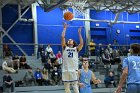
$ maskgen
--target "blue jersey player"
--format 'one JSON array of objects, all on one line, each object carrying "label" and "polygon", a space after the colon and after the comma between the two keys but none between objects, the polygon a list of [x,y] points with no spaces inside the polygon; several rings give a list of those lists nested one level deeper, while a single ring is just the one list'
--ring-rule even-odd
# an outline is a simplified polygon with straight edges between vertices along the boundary
[{"label": "blue jersey player", "polygon": [[131,44],[130,49],[130,53],[131,55],[124,59],[123,62],[123,71],[118,87],[116,91],[114,92],[116,93],[120,93],[122,89],[123,84],[126,80],[127,78],[127,86],[126,93],[140,93],[140,56],[138,56],[140,52],[140,45],[135,43],[133,44]]},{"label": "blue jersey player", "polygon": [[96,84],[101,83],[101,81],[96,79],[96,78],[93,72],[90,70],[89,70],[88,66],[89,68],[88,58],[85,58],[84,56],[82,64],[84,64],[82,66],[84,67],[78,71],[79,77],[79,86],[80,90],[79,88],[80,92],[81,93],[92,93],[90,81],[93,81],[95,85]]}]

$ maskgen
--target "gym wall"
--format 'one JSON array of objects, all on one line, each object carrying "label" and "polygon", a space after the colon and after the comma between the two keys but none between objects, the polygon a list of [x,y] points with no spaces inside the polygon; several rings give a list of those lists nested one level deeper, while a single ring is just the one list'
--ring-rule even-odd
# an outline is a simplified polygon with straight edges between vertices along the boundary
[{"label": "gym wall", "polygon": [[[98,45],[98,43],[107,44],[112,44],[114,39],[117,39],[119,44],[124,45],[129,45],[131,43],[140,43],[140,28],[136,28],[136,26],[140,26],[139,24],[115,24],[111,26],[107,23],[103,22],[91,22],[91,38],[93,38]],[[91,19],[100,20],[111,20],[113,21],[115,17],[116,14],[111,13],[113,12],[108,11],[104,11],[98,12],[94,10],[92,10],[91,9],[90,14]],[[134,14],[130,14],[126,12],[124,12],[120,14],[118,21],[123,21],[136,22],[140,21],[140,17],[139,13]],[[120,34],[115,33],[117,32],[115,31],[120,30]],[[99,25],[97,28],[96,24],[100,24]],[[102,39],[99,39],[100,38]]]},{"label": "gym wall", "polygon": [[[14,26],[8,33],[9,36],[17,43],[34,43],[33,36],[33,23],[31,22],[24,22],[18,21]],[[3,22],[2,27],[3,27],[6,32],[10,26],[12,26],[13,23],[17,20],[18,16],[18,6],[16,5],[7,5],[3,8],[2,9],[2,18],[3,16],[2,21]],[[20,45],[20,46],[28,55],[32,55],[34,53],[34,49],[33,46],[26,46]],[[18,53],[19,55],[23,55],[22,54],[18,48],[16,47],[18,46],[9,45],[9,46],[11,49],[13,53],[14,54]],[[28,19],[32,18],[31,9],[29,9],[22,18],[26,18]],[[8,35],[4,36],[3,41],[3,43],[14,43],[6,36]],[[20,11],[22,12],[25,10]]]}]

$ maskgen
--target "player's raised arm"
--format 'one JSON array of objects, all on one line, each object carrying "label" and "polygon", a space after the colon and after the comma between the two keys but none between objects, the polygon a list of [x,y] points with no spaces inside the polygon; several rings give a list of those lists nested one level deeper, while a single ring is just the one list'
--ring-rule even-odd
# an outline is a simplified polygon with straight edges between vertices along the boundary
[{"label": "player's raised arm", "polygon": [[79,51],[82,49],[83,45],[83,39],[81,34],[82,26],[78,29],[78,32],[80,43],[77,48],[78,52]]},{"label": "player's raised arm", "polygon": [[61,37],[61,43],[63,49],[66,45],[65,36],[66,30],[68,26],[65,22],[63,25],[63,29]]}]

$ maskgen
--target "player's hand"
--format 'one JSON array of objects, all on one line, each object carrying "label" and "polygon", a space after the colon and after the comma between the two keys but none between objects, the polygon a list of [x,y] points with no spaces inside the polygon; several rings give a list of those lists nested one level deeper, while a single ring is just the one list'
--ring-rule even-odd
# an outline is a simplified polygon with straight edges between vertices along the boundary
[{"label": "player's hand", "polygon": [[97,83],[101,83],[101,79],[100,81],[98,78]]},{"label": "player's hand", "polygon": [[119,85],[118,87],[114,93],[121,93],[122,89]]},{"label": "player's hand", "polygon": [[78,33],[81,33],[82,27],[81,25],[79,29],[78,28]]},{"label": "player's hand", "polygon": [[79,83],[79,87],[81,88],[85,86],[84,85],[83,83]]},{"label": "player's hand", "polygon": [[63,24],[63,28],[65,29],[69,26],[66,22],[64,23]]},{"label": "player's hand", "polygon": [[101,80],[97,79],[94,83],[95,84],[101,83]]}]

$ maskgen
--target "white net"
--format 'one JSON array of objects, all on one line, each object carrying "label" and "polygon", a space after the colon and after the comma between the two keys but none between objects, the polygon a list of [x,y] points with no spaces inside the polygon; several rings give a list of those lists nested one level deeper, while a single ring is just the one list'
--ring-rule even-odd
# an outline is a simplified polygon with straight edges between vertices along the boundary
[{"label": "white net", "polygon": [[71,5],[71,6],[73,10],[74,15],[75,17],[82,16],[84,17],[85,12],[84,8],[86,4],[87,0],[72,0]]}]

